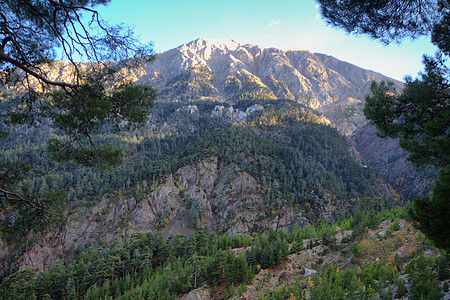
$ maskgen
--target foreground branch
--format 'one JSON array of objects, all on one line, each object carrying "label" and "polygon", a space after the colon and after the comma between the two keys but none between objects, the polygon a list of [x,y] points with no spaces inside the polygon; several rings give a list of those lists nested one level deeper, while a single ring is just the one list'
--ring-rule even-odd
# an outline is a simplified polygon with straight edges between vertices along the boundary
[{"label": "foreground branch", "polygon": [[49,79],[42,75],[37,73],[31,69],[24,65],[18,61],[4,54],[5,53],[0,53],[0,60],[2,60],[10,63],[27,73],[41,81],[49,85],[58,86],[65,88],[71,88],[73,89],[78,87],[77,85],[49,80]]},{"label": "foreground branch", "polygon": [[45,212],[50,214],[44,207],[37,197],[36,196],[35,201],[33,201],[29,199],[24,198],[18,194],[6,190],[0,187],[0,193],[2,193],[0,196],[11,202],[22,203],[30,207],[40,211]]}]

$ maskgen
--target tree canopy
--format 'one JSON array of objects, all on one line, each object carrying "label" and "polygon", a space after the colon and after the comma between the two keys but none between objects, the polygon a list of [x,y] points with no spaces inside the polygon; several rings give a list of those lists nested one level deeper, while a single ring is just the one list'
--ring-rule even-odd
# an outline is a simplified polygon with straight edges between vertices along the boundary
[{"label": "tree canopy", "polygon": [[393,42],[400,42],[406,38],[416,38],[420,36],[429,35],[439,24],[443,25],[442,21],[448,13],[449,0],[434,0],[430,1],[420,0],[411,1],[403,0],[380,0],[372,1],[350,0],[316,0],[320,5],[321,14],[327,23],[333,26],[352,34],[362,34],[367,35],[386,44]]},{"label": "tree canopy", "polygon": [[[137,68],[140,62],[152,60],[155,52],[150,44],[142,44],[128,25],[109,25],[94,8],[99,5],[106,5],[112,0],[1,0],[0,5],[0,131],[4,137],[12,126],[23,124],[32,125],[43,119],[50,120],[58,135],[50,140],[48,149],[55,160],[73,160],[84,165],[109,168],[120,162],[122,157],[122,150],[108,146],[103,146],[91,136],[107,125],[113,130],[133,127],[143,122],[156,97],[156,91],[150,87],[134,85],[130,82],[125,82],[121,71],[125,68]],[[46,211],[48,206],[38,195],[20,195],[9,190],[12,185],[26,177],[28,168],[24,162],[11,162],[2,160],[0,164],[0,199],[14,206],[18,205],[34,211]],[[52,75],[52,65],[59,69],[64,68],[62,76]]]},{"label": "tree canopy", "polygon": [[417,166],[431,165],[441,167],[448,165],[450,156],[450,142],[448,134],[448,123],[450,119],[450,114],[448,107],[450,99],[449,88],[449,71],[443,62],[442,58],[436,59],[425,57],[425,72],[417,79],[406,78],[406,87],[400,95],[390,84],[384,82],[372,84],[372,96],[367,97],[364,112],[367,118],[374,121],[379,131],[379,135],[383,137],[399,138],[400,146],[410,153],[409,160]]},{"label": "tree canopy", "polygon": [[400,146],[410,153],[409,160],[417,166],[432,165],[440,168],[440,180],[436,185],[432,194],[428,197],[416,199],[410,214],[417,222],[421,230],[440,247],[448,251],[450,247],[448,236],[450,236],[449,215],[448,208],[449,204],[450,182],[449,150],[450,142],[450,114],[449,110],[450,100],[450,69],[447,64],[450,53],[450,1],[444,0],[424,1],[420,0],[410,1],[403,0],[387,1],[333,0],[318,0],[322,15],[330,25],[343,29],[349,33],[364,34],[383,43],[400,42],[406,38],[416,38],[420,36],[430,36],[432,42],[438,49],[434,57],[424,55],[423,61],[425,68],[416,79],[405,77],[406,84],[402,93],[392,88],[392,84],[384,82],[372,84],[372,95],[367,97],[364,113],[378,128],[380,136],[385,137],[399,138]]},{"label": "tree canopy", "polygon": [[[149,87],[135,86],[121,82],[119,70],[125,67],[136,66],[136,62],[153,59],[153,48],[149,45],[141,44],[129,26],[119,25],[110,26],[93,7],[100,4],[108,4],[110,0],[43,1],[29,0],[7,0],[0,3],[0,64],[3,86],[12,85],[12,93],[7,89],[4,99],[9,109],[2,122],[15,124],[30,123],[41,117],[50,117],[58,128],[63,131],[66,137],[51,143],[70,151],[66,157],[85,164],[89,161],[81,157],[87,154],[96,158],[89,162],[110,165],[119,160],[121,154],[116,151],[100,151],[91,138],[91,133],[100,125],[112,120],[115,125],[123,121],[130,126],[143,121],[149,108],[156,97],[155,91]],[[68,76],[59,76],[63,79],[54,79],[49,67],[57,56],[57,49],[61,60],[70,62]],[[114,87],[108,88],[103,85],[108,80]],[[25,86],[21,93],[16,94],[21,84]],[[76,60],[90,64],[78,64]],[[110,157],[109,161],[101,161],[106,157]]]},{"label": "tree canopy", "polygon": [[[133,57],[153,54],[152,48],[143,44],[135,37],[131,28],[124,25],[116,25],[112,26],[105,22],[93,7],[100,4],[107,5],[112,0],[64,0],[60,1],[48,0],[41,1],[35,0],[5,0],[0,3],[0,38],[1,42],[0,51],[0,66],[4,69],[14,66],[47,84],[73,88],[82,82],[81,74],[74,60],[95,62],[114,61],[118,62]],[[41,63],[57,58],[56,48],[61,48],[61,59],[71,61],[76,70],[74,82],[66,82],[52,80],[42,72]]]}]

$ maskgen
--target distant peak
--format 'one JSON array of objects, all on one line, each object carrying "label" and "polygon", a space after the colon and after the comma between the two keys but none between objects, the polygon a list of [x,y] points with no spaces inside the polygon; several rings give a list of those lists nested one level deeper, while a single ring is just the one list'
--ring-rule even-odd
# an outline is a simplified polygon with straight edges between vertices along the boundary
[{"label": "distant peak", "polygon": [[222,48],[235,49],[241,45],[240,43],[234,40],[230,39],[226,39],[206,38],[201,38],[194,40],[186,44],[188,46],[193,46],[202,47],[213,46],[218,48]]},{"label": "distant peak", "polygon": [[297,48],[290,48],[288,49],[284,49],[284,51],[289,52],[307,52],[313,54],[315,53],[309,50]]}]

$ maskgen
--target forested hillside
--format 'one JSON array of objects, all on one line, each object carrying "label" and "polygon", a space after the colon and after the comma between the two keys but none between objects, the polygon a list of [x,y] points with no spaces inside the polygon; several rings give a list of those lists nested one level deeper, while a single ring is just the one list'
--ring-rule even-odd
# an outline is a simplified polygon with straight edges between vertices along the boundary
[{"label": "forested hillside", "polygon": [[[126,73],[131,82],[156,84],[159,94],[142,127],[117,132],[113,126],[127,128],[127,122],[99,126],[92,136],[97,146],[123,149],[123,160],[116,166],[87,166],[63,159],[66,152],[49,151],[48,140],[67,135],[47,118],[41,117],[32,125],[0,126],[11,133],[0,140],[0,152],[4,174],[8,174],[10,166],[21,166],[19,179],[8,185],[12,193],[42,200],[52,214],[43,219],[33,207],[1,203],[0,222],[0,290],[4,299],[117,299],[174,299],[192,291],[217,299],[243,296],[250,299],[346,298],[349,294],[369,298],[376,295],[384,299],[403,296],[439,298],[448,289],[446,259],[413,229],[403,206],[415,191],[428,192],[433,178],[426,169],[411,178],[402,176],[410,170],[395,145],[379,147],[373,135],[368,137],[361,113],[361,100],[353,99],[366,93],[370,80],[385,77],[326,56],[303,51],[279,51],[250,45],[222,44],[201,39],[167,52],[152,65],[143,65]],[[56,79],[64,79],[64,62],[52,75]],[[372,246],[383,250],[379,258],[369,250]],[[394,168],[402,158],[402,168]],[[354,134],[351,140],[343,134]],[[423,281],[423,287],[412,286]],[[322,109],[317,111],[305,104]]]},{"label": "forested hillside", "polygon": [[189,237],[185,235],[174,235],[164,238],[162,232],[137,233],[124,240],[115,239],[107,246],[103,240],[68,251],[66,259],[55,265],[48,271],[36,275],[32,269],[25,269],[4,277],[0,286],[4,292],[0,299],[24,299],[28,298],[49,299],[175,299],[184,294],[188,294],[181,299],[287,299],[337,299],[362,298],[399,299],[405,297],[413,299],[439,299],[447,293],[449,276],[446,257],[431,247],[428,241],[412,227],[410,222],[404,221],[405,209],[389,210],[360,210],[353,216],[349,216],[336,223],[323,222],[301,229],[296,225],[290,232],[270,230],[267,234],[256,237],[219,235],[201,228]]},{"label": "forested hillside", "polygon": [[[39,128],[16,128],[2,145],[5,161],[29,161],[32,172],[14,188],[18,193],[42,195],[59,191],[60,207],[63,221],[52,225],[57,227],[39,243],[45,242],[45,251],[39,251],[38,235],[28,235],[27,242],[18,247],[4,248],[3,271],[30,266],[45,271],[71,248],[104,238],[108,242],[116,236],[127,237],[134,231],[165,230],[169,233],[187,233],[204,227],[221,234],[262,234],[271,228],[289,230],[297,223],[303,227],[322,218],[333,219],[366,205],[366,199],[378,199],[371,202],[380,207],[391,207],[397,200],[395,194],[382,180],[375,169],[363,166],[355,160],[350,143],[313,111],[291,101],[241,101],[233,107],[210,102],[184,104],[174,103],[157,103],[153,109],[147,125],[142,129],[121,135],[111,134],[106,127],[96,136],[106,145],[120,146],[126,152],[121,166],[108,171],[85,167],[72,163],[57,163],[48,156],[45,146],[48,139],[59,133],[47,123],[42,123]],[[2,214],[2,238],[6,245],[26,235],[29,222],[33,215],[33,210],[9,213],[7,209]],[[17,265],[9,263],[20,258]]]}]

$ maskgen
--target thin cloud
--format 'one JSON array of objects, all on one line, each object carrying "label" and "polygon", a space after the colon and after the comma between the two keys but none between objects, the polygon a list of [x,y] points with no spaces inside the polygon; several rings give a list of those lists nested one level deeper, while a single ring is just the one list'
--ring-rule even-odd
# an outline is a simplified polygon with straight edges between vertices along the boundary
[{"label": "thin cloud", "polygon": [[268,23],[267,27],[268,26],[269,27],[273,27],[281,23],[280,22],[280,21],[273,19]]}]

